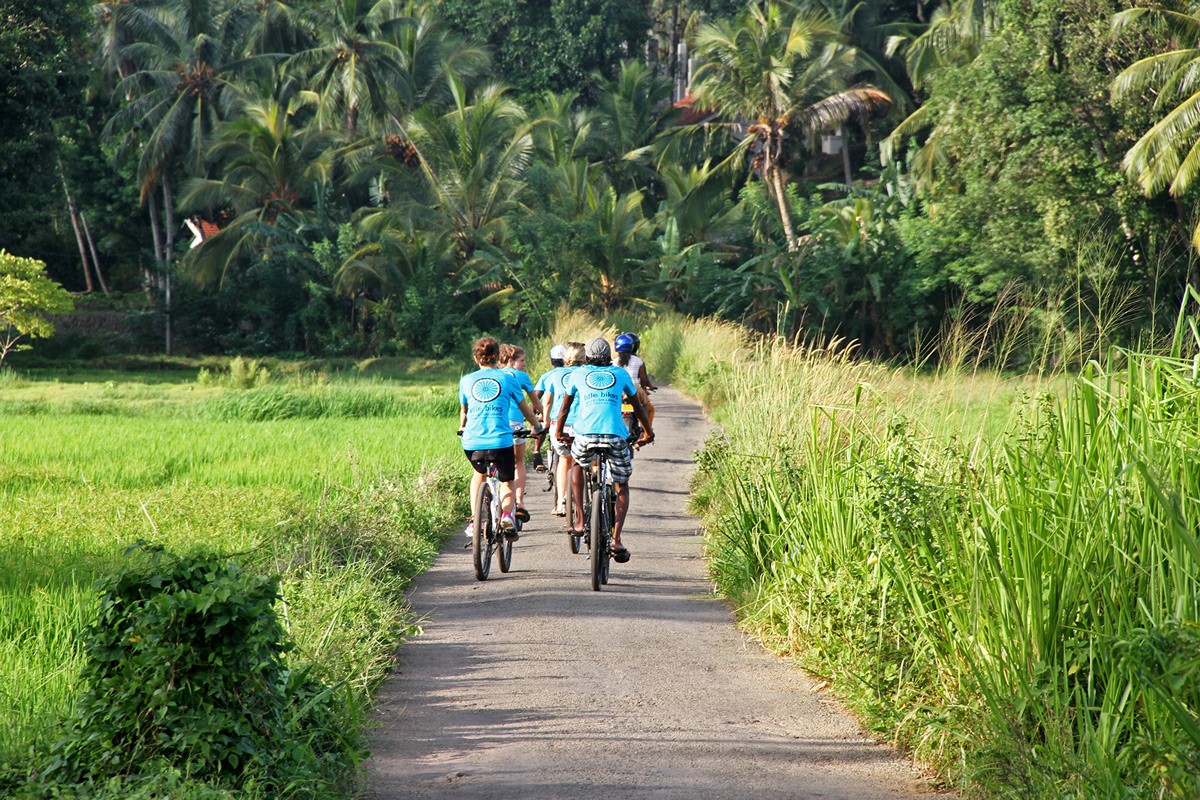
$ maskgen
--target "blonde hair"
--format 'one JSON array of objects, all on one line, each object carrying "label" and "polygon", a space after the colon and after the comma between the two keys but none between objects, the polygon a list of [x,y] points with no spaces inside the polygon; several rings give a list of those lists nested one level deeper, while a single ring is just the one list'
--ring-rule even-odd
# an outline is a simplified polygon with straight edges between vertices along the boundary
[{"label": "blonde hair", "polygon": [[586,363],[586,354],[584,342],[569,342],[566,346],[566,353],[564,363],[568,366],[579,366]]}]

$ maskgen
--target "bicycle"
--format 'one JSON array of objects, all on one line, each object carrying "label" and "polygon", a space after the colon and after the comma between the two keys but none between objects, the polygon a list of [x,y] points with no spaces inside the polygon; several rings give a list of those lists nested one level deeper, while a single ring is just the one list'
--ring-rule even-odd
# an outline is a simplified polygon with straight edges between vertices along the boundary
[{"label": "bicycle", "polygon": [[[472,522],[472,557],[476,578],[481,581],[486,580],[490,573],[492,557],[496,555],[501,573],[507,573],[511,567],[513,542],[508,539],[500,526],[502,514],[498,469],[495,460],[488,460],[486,474],[476,493],[474,508],[476,509]],[[522,522],[514,516],[513,521],[515,531],[519,533],[522,528]]]},{"label": "bicycle", "polygon": [[[592,591],[600,591],[601,586],[608,583],[612,553],[612,535],[615,518],[616,488],[611,476],[608,461],[610,450],[608,446],[589,446],[584,453],[594,458],[592,465],[585,469],[585,483],[583,497],[584,520],[588,522],[586,538],[590,552],[589,561]],[[572,534],[573,544],[577,545],[582,535]],[[637,440],[627,439],[630,445]]]}]

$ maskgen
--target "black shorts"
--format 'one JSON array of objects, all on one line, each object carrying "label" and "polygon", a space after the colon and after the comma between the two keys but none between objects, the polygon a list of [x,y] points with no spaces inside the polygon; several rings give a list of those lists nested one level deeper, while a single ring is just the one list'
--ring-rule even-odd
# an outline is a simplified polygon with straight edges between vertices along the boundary
[{"label": "black shorts", "polygon": [[513,448],[511,446],[497,449],[475,450],[464,450],[465,454],[477,473],[487,475],[487,462],[492,461],[496,463],[499,480],[503,482],[512,482],[515,477],[515,454]]}]

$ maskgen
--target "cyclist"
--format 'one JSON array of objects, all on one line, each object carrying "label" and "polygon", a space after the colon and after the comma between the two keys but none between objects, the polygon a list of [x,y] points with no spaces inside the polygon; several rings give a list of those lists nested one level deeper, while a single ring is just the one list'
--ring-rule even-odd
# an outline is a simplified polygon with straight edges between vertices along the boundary
[{"label": "cyclist", "polygon": [[[547,382],[553,383],[564,369],[565,347],[561,344],[556,344],[551,347],[549,355],[552,367],[540,376],[534,387],[533,397],[541,401],[549,390]],[[535,469],[539,472],[545,472],[543,460],[540,451],[544,439],[544,435],[535,439],[535,446],[532,459]],[[544,426],[548,426],[548,422],[544,422]]]},{"label": "cyclist", "polygon": [[[574,371],[586,364],[585,345],[581,342],[569,342],[565,348],[563,369],[549,384],[547,388],[544,419],[547,427],[557,419]],[[555,516],[566,516],[565,501],[570,470],[574,468],[574,463],[569,442],[562,442],[555,438],[551,438],[551,445],[559,456],[558,466],[555,478],[558,490],[558,504],[554,512]],[[582,505],[577,500],[574,504],[577,518],[568,522],[568,527],[581,534],[585,526],[582,520]],[[573,413],[566,421],[564,428],[568,437],[573,435],[572,426],[574,419]]]},{"label": "cyclist", "polygon": [[[510,344],[502,344],[500,350],[501,369],[512,377],[519,388],[521,397],[528,396],[534,414],[538,416],[542,415],[542,405],[535,395],[533,382],[525,371],[526,357],[524,349]],[[523,434],[514,438],[515,477],[514,481],[516,516],[523,522],[529,522],[529,512],[524,508],[524,498],[526,482],[525,451],[527,446]],[[514,434],[524,431],[524,420],[518,404],[514,402],[510,409],[510,423]],[[534,427],[538,427],[535,420]]]},{"label": "cyclist", "polygon": [[573,406],[578,405],[578,411],[573,421],[574,435],[571,454],[580,465],[591,462],[587,451],[589,447],[602,446],[609,448],[608,461],[616,488],[615,514],[612,549],[613,559],[620,563],[628,561],[631,554],[622,543],[621,535],[629,504],[628,482],[632,474],[632,457],[626,437],[628,433],[622,418],[621,409],[623,398],[628,397],[643,426],[643,432],[638,445],[650,444],[654,438],[652,427],[637,393],[636,387],[626,371],[612,365],[610,346],[605,339],[598,337],[590,340],[586,346],[587,365],[574,373],[556,424],[556,437],[566,439],[564,428]]},{"label": "cyclist", "polygon": [[636,354],[641,341],[635,333],[627,332],[617,336],[614,342],[614,348],[617,353],[616,364],[628,372],[638,390],[638,396],[646,410],[647,416],[652,424],[654,419],[655,409],[649,398],[649,392],[656,389],[649,379],[644,361]]},{"label": "cyclist", "polygon": [[460,406],[460,432],[465,455],[474,468],[469,495],[473,516],[481,511],[474,506],[478,490],[485,478],[488,461],[495,461],[501,485],[501,504],[503,511],[500,526],[509,540],[514,541],[519,538],[513,518],[514,496],[512,484],[515,471],[515,456],[513,446],[513,431],[509,419],[511,406],[517,403],[521,414],[537,428],[537,419],[528,403],[522,399],[517,384],[509,374],[499,369],[500,345],[495,338],[483,337],[474,343],[472,356],[479,369],[463,377],[459,384]]}]

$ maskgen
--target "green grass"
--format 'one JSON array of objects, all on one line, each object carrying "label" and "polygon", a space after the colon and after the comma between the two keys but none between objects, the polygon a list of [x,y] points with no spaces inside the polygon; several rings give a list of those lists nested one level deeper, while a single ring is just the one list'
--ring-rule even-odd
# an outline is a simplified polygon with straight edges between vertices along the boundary
[{"label": "green grass", "polygon": [[990,373],[971,366],[986,361],[953,341],[942,347],[959,358],[919,372],[863,361],[841,343],[803,347],[750,339],[725,323],[664,317],[643,329],[647,367],[704,400],[722,429],[703,451],[694,504],[704,514],[710,571],[747,630],[825,680],[880,738],[901,743],[967,796],[1027,798],[1192,798],[1200,796],[1200,473],[1200,361],[1184,356],[1200,348],[1200,336],[1183,337],[1175,355],[1118,353],[1078,375],[1019,376]]},{"label": "green grass", "polygon": [[431,383],[370,377],[273,378],[267,385],[245,391],[136,374],[77,381],[10,372],[0,383],[0,547],[6,553],[0,573],[0,763],[31,765],[54,739],[79,690],[79,633],[96,616],[95,580],[119,567],[124,549],[142,539],[182,552],[201,545],[231,554],[251,569],[283,575],[283,619],[298,646],[290,658],[316,667],[324,679],[350,688],[338,727],[348,732],[351,748],[366,719],[370,691],[386,671],[393,648],[410,623],[403,604],[404,587],[435,555],[442,536],[462,512],[466,471],[459,465],[453,378]]}]

